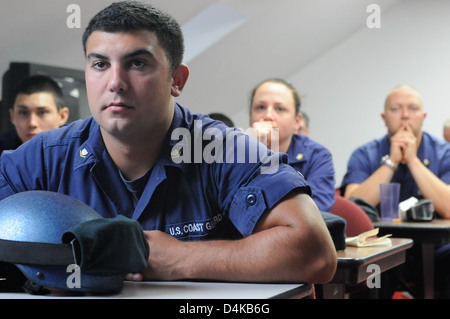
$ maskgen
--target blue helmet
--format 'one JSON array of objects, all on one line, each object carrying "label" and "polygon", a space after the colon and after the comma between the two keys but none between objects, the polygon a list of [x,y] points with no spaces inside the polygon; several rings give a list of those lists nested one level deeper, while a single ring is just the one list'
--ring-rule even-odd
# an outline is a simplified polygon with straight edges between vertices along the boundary
[{"label": "blue helmet", "polygon": [[86,204],[76,199],[63,194],[47,191],[27,191],[12,195],[0,201],[0,261],[3,266],[19,269],[24,276],[24,287],[27,292],[34,293],[42,293],[49,289],[59,289],[85,293],[118,293],[123,287],[123,275],[103,276],[83,273],[76,265],[72,244],[62,244],[62,235],[71,228],[84,222],[101,218],[99,214]]}]

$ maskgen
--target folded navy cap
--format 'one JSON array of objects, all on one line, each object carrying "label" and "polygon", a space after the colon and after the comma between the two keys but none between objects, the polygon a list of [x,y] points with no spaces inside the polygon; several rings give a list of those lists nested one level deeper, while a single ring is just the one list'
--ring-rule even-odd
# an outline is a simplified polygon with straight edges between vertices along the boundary
[{"label": "folded navy cap", "polygon": [[149,246],[145,236],[141,225],[135,220],[120,215],[113,218],[103,218],[87,221],[74,226],[63,234],[62,239],[63,243],[71,243],[73,248],[76,263],[83,273],[102,276],[107,276],[140,272],[147,267],[149,253]]}]

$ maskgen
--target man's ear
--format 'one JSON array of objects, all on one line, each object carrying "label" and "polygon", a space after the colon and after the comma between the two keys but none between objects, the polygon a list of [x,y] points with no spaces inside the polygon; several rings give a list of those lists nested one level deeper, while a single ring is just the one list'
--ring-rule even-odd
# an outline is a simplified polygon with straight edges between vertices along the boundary
[{"label": "man's ear", "polygon": [[68,107],[64,107],[59,111],[60,119],[60,126],[64,125],[67,121],[69,117],[69,114],[70,112]]},{"label": "man's ear", "polygon": [[10,122],[14,124],[14,112],[13,108],[9,108]]},{"label": "man's ear", "polygon": [[171,92],[172,96],[177,97],[181,94],[189,76],[189,69],[186,65],[182,64],[180,64],[172,73],[172,88]]}]

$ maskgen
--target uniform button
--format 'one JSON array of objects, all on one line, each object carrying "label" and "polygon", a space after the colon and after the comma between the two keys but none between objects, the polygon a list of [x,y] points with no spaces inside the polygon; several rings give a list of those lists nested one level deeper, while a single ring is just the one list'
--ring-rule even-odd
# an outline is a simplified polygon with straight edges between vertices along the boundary
[{"label": "uniform button", "polygon": [[252,193],[248,195],[247,196],[246,200],[248,204],[253,205],[257,204],[256,203],[256,195]]}]

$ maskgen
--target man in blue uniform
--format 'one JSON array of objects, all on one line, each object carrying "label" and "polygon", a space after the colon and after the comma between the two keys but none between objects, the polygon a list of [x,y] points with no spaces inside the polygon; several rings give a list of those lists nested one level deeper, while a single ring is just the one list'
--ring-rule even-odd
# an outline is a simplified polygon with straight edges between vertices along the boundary
[{"label": "man in blue uniform", "polygon": [[[64,193],[79,199],[91,206],[105,218],[122,214],[142,223],[150,248],[148,267],[140,273],[128,277],[135,280],[213,279],[217,280],[283,282],[287,281],[321,283],[329,281],[334,273],[337,260],[332,240],[317,207],[311,199],[309,186],[285,161],[283,155],[270,152],[263,145],[257,145],[245,135],[205,116],[193,113],[177,104],[174,99],[181,94],[190,71],[183,63],[183,37],[178,23],[161,11],[147,4],[127,1],[115,3],[101,11],[91,20],[83,36],[86,64],[86,84],[92,117],[41,135],[15,151],[3,153],[0,170],[0,199],[15,193],[33,189],[42,189]],[[248,153],[255,145],[259,150],[260,160],[235,161],[240,152]]]},{"label": "man in blue uniform", "polygon": [[423,122],[426,116],[419,93],[410,86],[402,85],[392,90],[386,99],[385,110],[382,116],[388,131],[386,136],[368,143],[354,151],[349,161],[347,172],[341,185],[346,197],[356,196],[364,199],[376,207],[379,203],[379,183],[397,182],[401,184],[400,201],[405,200],[412,196],[420,199],[424,198],[433,200],[436,211],[442,218],[450,218],[450,146],[443,141],[422,131]]},{"label": "man in blue uniform", "polygon": [[[400,201],[405,200],[412,196],[421,199],[432,199],[436,211],[441,218],[450,218],[450,145],[441,140],[422,131],[423,122],[426,117],[421,97],[415,89],[407,85],[403,85],[393,89],[386,98],[384,112],[382,116],[388,131],[386,136],[368,143],[355,150],[349,159],[347,172],[342,183],[342,190],[347,198],[352,197],[359,197],[369,202],[374,206],[378,206],[380,201],[379,186],[382,183],[397,182],[401,184]],[[436,272],[437,286],[442,289],[441,296],[450,298],[450,279],[448,273],[450,262],[449,246],[442,246],[436,252]]]},{"label": "man in blue uniform", "polygon": [[0,135],[0,154],[5,150],[15,149],[41,132],[60,127],[66,124],[69,116],[69,109],[65,106],[63,93],[57,82],[45,75],[34,75],[24,79],[18,84],[13,93],[13,99],[14,103],[9,107],[11,123],[14,125],[14,129],[6,133]]}]

